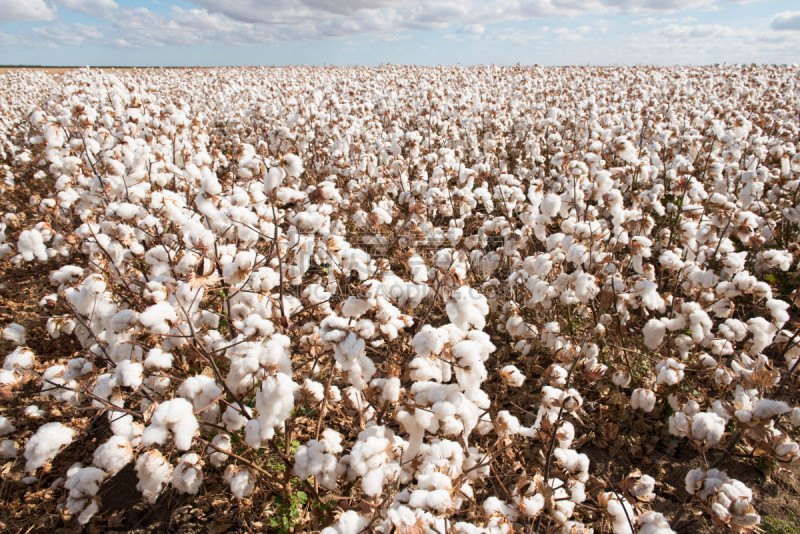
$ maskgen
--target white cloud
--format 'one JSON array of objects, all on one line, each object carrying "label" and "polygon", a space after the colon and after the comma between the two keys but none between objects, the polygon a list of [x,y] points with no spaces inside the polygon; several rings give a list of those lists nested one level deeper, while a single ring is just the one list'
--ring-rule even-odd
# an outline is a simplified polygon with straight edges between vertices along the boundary
[{"label": "white cloud", "polygon": [[694,17],[689,16],[689,17],[678,18],[670,17],[647,17],[635,20],[630,25],[637,26],[661,26],[669,24],[677,24],[675,23],[688,24],[699,21]]},{"label": "white cloud", "polygon": [[58,24],[33,28],[32,30],[40,44],[47,46],[57,46],[61,45],[70,46],[75,46],[83,44],[88,40],[98,40],[103,38],[103,34],[99,27],[79,23],[71,24]]},{"label": "white cloud", "polygon": [[800,11],[785,11],[774,16],[771,21],[771,28],[779,30],[800,30]]},{"label": "white cloud", "polygon": [[0,21],[48,21],[54,19],[56,15],[56,9],[43,0],[0,0]]},{"label": "white cloud", "polygon": [[90,15],[97,16],[101,16],[105,15],[119,7],[117,3],[113,0],[56,0],[59,4],[74,10]]},{"label": "white cloud", "polygon": [[690,25],[670,24],[662,28],[658,29],[653,33],[672,39],[696,39],[719,38],[726,38],[736,36],[739,32],[727,26],[718,24],[704,24]]}]

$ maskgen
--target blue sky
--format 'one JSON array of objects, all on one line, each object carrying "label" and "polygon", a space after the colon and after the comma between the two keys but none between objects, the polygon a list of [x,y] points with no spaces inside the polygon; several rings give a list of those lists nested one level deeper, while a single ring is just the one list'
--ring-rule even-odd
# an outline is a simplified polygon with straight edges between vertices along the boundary
[{"label": "blue sky", "polygon": [[535,64],[554,65],[762,63],[800,63],[800,1],[791,0],[311,0],[0,0],[0,64],[177,66],[323,64],[349,65],[408,64]]}]

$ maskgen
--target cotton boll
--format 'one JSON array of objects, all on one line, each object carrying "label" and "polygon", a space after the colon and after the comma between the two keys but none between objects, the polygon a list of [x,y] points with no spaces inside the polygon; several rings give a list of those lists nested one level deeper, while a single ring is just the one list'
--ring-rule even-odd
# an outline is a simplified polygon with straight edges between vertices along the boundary
[{"label": "cotton boll", "polygon": [[248,497],[252,492],[255,486],[256,478],[254,474],[247,468],[235,467],[229,464],[224,473],[224,479],[229,485],[233,494],[236,498],[243,499]]},{"label": "cotton boll", "polygon": [[[90,500],[97,494],[100,485],[105,475],[104,471],[95,467],[80,467],[76,470],[74,465],[68,473],[67,479],[64,486],[69,492],[65,507],[73,513],[80,513],[94,501]],[[97,510],[97,506],[85,514],[80,514],[78,523],[83,524],[87,523]]]},{"label": "cotton boll", "polygon": [[635,481],[629,491],[633,496],[643,500],[651,500],[655,498],[654,487],[655,489],[655,480],[650,476],[645,474],[635,477]]},{"label": "cotton boll", "polygon": [[168,370],[172,368],[172,364],[174,359],[173,355],[168,352],[165,352],[159,348],[154,348],[149,351],[147,356],[144,361],[144,369]]},{"label": "cotton boll", "polygon": [[140,363],[135,363],[128,360],[123,360],[116,365],[115,372],[115,379],[118,385],[135,389],[139,387],[142,383],[142,379],[143,365]]},{"label": "cotton boll", "polygon": [[164,456],[158,450],[149,450],[137,460],[135,468],[138,480],[137,488],[148,501],[151,505],[155,502],[165,486],[169,481],[172,475],[173,468]]},{"label": "cotton boll", "polygon": [[517,367],[513,365],[508,365],[503,367],[500,371],[500,374],[502,381],[511,387],[521,387],[526,379],[525,375],[521,373]]},{"label": "cotton boll", "polygon": [[636,517],[635,511],[631,505],[623,498],[612,492],[604,492],[599,499],[601,505],[605,505],[606,510],[611,518],[612,527],[614,534],[632,534],[633,532],[631,525],[635,523]]},{"label": "cotton boll", "polygon": [[212,441],[213,447],[209,445],[205,451],[214,467],[219,467],[230,457],[225,452],[231,450],[231,438],[229,434],[221,433],[216,435]]},{"label": "cotton boll", "polygon": [[44,243],[44,237],[38,230],[23,230],[19,236],[17,246],[18,250],[21,255],[23,260],[29,262],[35,259],[44,262],[48,260],[47,248]]},{"label": "cotton boll", "polygon": [[193,408],[190,402],[182,398],[178,398],[160,403],[154,412],[150,425],[144,431],[142,435],[142,444],[146,446],[154,444],[162,445],[166,442],[168,430],[172,432],[176,448],[180,450],[188,450],[191,446],[192,441],[199,425],[193,413]]},{"label": "cotton boll", "polygon": [[542,200],[539,208],[541,213],[546,216],[550,218],[554,217],[560,211],[561,205],[561,199],[558,195],[551,193],[547,193]]},{"label": "cotton boll", "polygon": [[642,329],[642,332],[644,336],[644,343],[649,349],[654,350],[660,346],[664,338],[666,330],[664,323],[656,319],[650,319]]},{"label": "cotton boll", "polygon": [[639,527],[638,534],[675,534],[675,531],[671,529],[670,524],[662,514],[658,512],[648,512],[638,516],[637,523]]},{"label": "cotton boll", "polygon": [[471,327],[479,330],[483,329],[486,323],[485,318],[489,311],[488,303],[486,297],[465,285],[456,290],[446,305],[446,311],[449,319],[455,326],[463,330],[467,330]]},{"label": "cotton boll", "polygon": [[172,305],[166,302],[159,302],[149,307],[145,311],[140,314],[139,319],[140,324],[149,330],[157,334],[167,334],[170,328],[169,324],[176,324],[178,316]]},{"label": "cotton boll", "polygon": [[25,468],[29,473],[33,473],[56,456],[61,448],[71,443],[75,434],[74,430],[58,422],[51,422],[43,425],[30,437],[26,445],[24,455],[26,459],[26,464]]},{"label": "cotton boll", "polygon": [[17,429],[12,422],[7,419],[9,418],[3,415],[0,415],[0,436],[4,436],[11,433],[16,431]]},{"label": "cotton boll", "polygon": [[18,454],[19,448],[16,442],[10,439],[6,439],[1,441],[0,442],[0,457],[7,459],[16,458]]},{"label": "cotton boll", "polygon": [[295,462],[294,471],[302,480],[314,476],[322,487],[332,490],[336,485],[337,478],[344,473],[344,466],[339,463],[336,454],[342,451],[341,442],[343,436],[330,429],[325,429],[321,440],[311,440],[297,449],[294,458]]},{"label": "cotton boll", "polygon": [[369,520],[351,509],[341,514],[338,519],[329,527],[324,528],[319,534],[353,534],[363,532],[369,524]]},{"label": "cotton boll", "polygon": [[789,303],[776,299],[771,299],[766,301],[766,305],[772,315],[774,323],[777,328],[782,328],[784,324],[788,321],[790,317],[787,311],[789,307]]},{"label": "cotton boll", "polygon": [[197,453],[189,453],[182,456],[174,469],[170,482],[179,492],[196,495],[203,481],[203,477],[202,468],[203,464]]},{"label": "cotton boll", "polygon": [[692,438],[698,441],[704,441],[709,446],[718,445],[725,431],[725,420],[713,412],[703,412],[695,415],[691,426],[692,434]]},{"label": "cotton boll", "polygon": [[626,370],[620,370],[615,372],[612,376],[612,382],[617,386],[622,388],[626,387],[630,384],[631,380],[631,376]]},{"label": "cotton boll", "polygon": [[790,419],[792,427],[796,428],[800,427],[800,407],[796,407],[791,410],[791,412]]},{"label": "cotton boll", "polygon": [[638,388],[633,391],[631,398],[631,406],[634,410],[638,409],[649,413],[654,409],[656,400],[654,391]]},{"label": "cotton boll", "polygon": [[789,412],[791,408],[787,403],[781,401],[777,401],[769,399],[760,399],[756,402],[751,414],[755,419],[766,420],[779,415]]},{"label": "cotton boll", "polygon": [[656,384],[677,385],[683,378],[685,365],[672,358],[668,358],[656,363],[656,369],[657,375]]},{"label": "cotton boll", "polygon": [[123,436],[114,435],[96,449],[93,454],[93,464],[107,472],[110,476],[114,475],[127,465],[133,459],[133,451],[129,440]]},{"label": "cotton boll", "polygon": [[7,340],[16,345],[20,346],[25,344],[25,337],[26,329],[21,325],[17,323],[9,323],[2,331],[2,337]]},{"label": "cotton boll", "polygon": [[205,422],[211,422],[215,420],[220,410],[219,406],[216,402],[223,392],[222,388],[218,386],[216,380],[211,377],[203,375],[197,375],[188,378],[183,382],[178,390],[178,394],[182,397],[192,402],[194,411],[202,414],[201,417]]},{"label": "cotton boll", "polygon": [[3,365],[3,369],[9,371],[16,371],[19,369],[28,369],[32,367],[34,363],[34,354],[29,348],[19,347],[5,357]]}]

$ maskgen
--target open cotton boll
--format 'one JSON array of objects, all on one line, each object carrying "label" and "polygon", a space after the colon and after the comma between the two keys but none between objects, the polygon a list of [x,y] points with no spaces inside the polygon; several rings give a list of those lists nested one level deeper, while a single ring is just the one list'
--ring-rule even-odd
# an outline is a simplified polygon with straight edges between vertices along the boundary
[{"label": "open cotton boll", "polygon": [[369,520],[352,510],[348,510],[340,515],[338,519],[329,527],[324,528],[319,534],[353,534],[363,532],[369,524]]},{"label": "open cotton boll", "polygon": [[255,407],[258,413],[258,418],[248,421],[245,428],[246,432],[245,439],[248,445],[255,448],[260,447],[262,443],[271,440],[274,436],[276,430],[283,431],[285,422],[291,415],[294,408],[294,393],[300,387],[287,375],[280,372],[275,375],[269,376],[262,381],[260,390],[256,394],[256,402]]},{"label": "open cotton boll", "polygon": [[658,348],[663,341],[666,331],[666,327],[664,323],[656,319],[650,319],[641,330],[644,336],[644,343],[649,349],[654,350]]},{"label": "open cotton boll", "polygon": [[155,502],[165,486],[169,481],[172,475],[173,468],[164,456],[158,450],[149,450],[137,460],[135,468],[138,480],[137,489],[148,501],[151,505]]},{"label": "open cotton boll", "polygon": [[142,383],[143,364],[137,362],[135,363],[128,360],[123,360],[117,364],[114,375],[116,382],[119,386],[129,387],[133,389],[138,388]]},{"label": "open cotton boll", "polygon": [[168,370],[171,369],[174,358],[172,354],[168,352],[164,352],[161,348],[152,348],[148,353],[144,361],[144,369]]},{"label": "open cotton boll", "polygon": [[229,457],[224,451],[231,451],[231,438],[229,434],[221,433],[216,435],[212,441],[213,447],[208,446],[206,449],[206,454],[208,455],[211,462],[215,467],[220,467]]},{"label": "open cotton boll", "polygon": [[676,534],[662,513],[656,512],[645,512],[637,518],[637,523],[639,528],[637,532],[639,534]]},{"label": "open cotton boll", "polygon": [[170,324],[175,324],[178,319],[177,313],[171,304],[164,302],[159,302],[151,306],[139,315],[139,323],[147,329],[157,334],[167,334],[170,329]]},{"label": "open cotton boll", "polygon": [[18,347],[4,358],[3,369],[9,371],[15,371],[19,369],[28,369],[34,365],[34,354],[30,349],[23,347]]},{"label": "open cotton boll", "polygon": [[635,497],[645,500],[651,500],[655,498],[654,487],[655,489],[655,481],[651,476],[644,474],[637,476],[631,476],[635,481],[628,491]]},{"label": "open cotton boll", "polygon": [[93,454],[93,465],[105,470],[110,476],[114,475],[127,465],[133,459],[133,451],[129,440],[124,436],[114,435],[96,449]]},{"label": "open cotton boll", "polygon": [[449,320],[457,327],[465,331],[472,327],[478,330],[482,330],[486,323],[485,318],[489,311],[488,302],[485,296],[482,295],[473,289],[467,286],[463,286],[456,290],[446,305],[446,310]]},{"label": "open cotton boll", "polygon": [[92,498],[97,494],[100,485],[106,473],[101,469],[94,467],[82,467],[79,463],[72,466],[68,472],[66,481],[64,487],[69,493],[66,503],[66,508],[75,514],[80,514],[78,519],[80,524],[86,524],[93,515],[98,511],[96,507],[88,510],[87,514],[79,513],[83,511],[93,502]]},{"label": "open cotton boll", "polygon": [[777,328],[782,328],[789,319],[791,317],[787,311],[790,305],[786,302],[776,299],[770,299],[765,303],[773,318],[774,323]]},{"label": "open cotton boll", "polygon": [[342,452],[341,442],[342,436],[331,429],[326,429],[322,434],[322,440],[311,440],[297,449],[294,458],[295,462],[294,471],[302,480],[314,476],[322,487],[332,490],[336,487],[337,478],[345,472],[345,466],[340,464],[336,455]]},{"label": "open cotton boll", "polygon": [[677,385],[684,377],[684,371],[685,365],[672,358],[666,358],[656,364],[656,369],[657,375],[656,380],[656,384]]},{"label": "open cotton boll", "polygon": [[641,388],[637,388],[632,392],[631,401],[631,407],[635,410],[641,410],[649,413],[654,409],[656,401],[655,393],[653,391]]},{"label": "open cotton boll", "polygon": [[38,230],[23,230],[20,234],[18,239],[17,248],[23,260],[29,262],[35,259],[44,262],[48,260],[47,248],[45,244],[43,235]]},{"label": "open cotton boll", "polygon": [[769,399],[759,399],[755,404],[752,410],[752,416],[756,419],[764,420],[789,412],[791,408],[788,404],[782,401],[777,401]]},{"label": "open cotton boll", "polygon": [[704,441],[709,446],[718,445],[725,431],[725,420],[715,413],[711,412],[702,412],[694,415],[691,428],[692,434],[692,438],[698,441]]},{"label": "open cotton boll", "polygon": [[302,159],[298,156],[290,153],[285,155],[282,160],[282,164],[283,168],[289,176],[295,178],[299,178],[304,170]]},{"label": "open cotton boll", "polygon": [[9,323],[2,331],[2,337],[7,340],[18,346],[25,344],[25,337],[26,329],[21,325],[17,323]]},{"label": "open cotton boll", "polygon": [[503,367],[500,371],[500,374],[502,381],[511,387],[521,387],[526,379],[525,375],[519,371],[517,367],[513,365],[508,365]]},{"label": "open cotton boll", "polygon": [[1,441],[0,442],[0,457],[7,459],[16,458],[18,454],[19,448],[16,442],[10,439],[6,439]]},{"label": "open cotton boll", "polygon": [[199,429],[199,424],[193,413],[193,408],[190,402],[182,398],[176,398],[159,404],[152,416],[151,423],[142,434],[141,441],[144,446],[156,444],[162,445],[167,441],[168,431],[172,432],[175,445],[178,450],[189,450],[195,433]]},{"label": "open cotton boll", "polygon": [[203,420],[209,422],[217,416],[220,410],[218,405],[215,401],[220,397],[223,391],[217,384],[216,380],[212,377],[201,375],[186,378],[178,390],[178,394],[182,397],[192,402],[193,408],[195,412],[203,412]]},{"label": "open cotton boll", "polygon": [[612,381],[616,386],[621,387],[626,387],[630,384],[631,380],[631,376],[626,370],[620,370],[615,372],[612,376]]},{"label": "open cotton boll", "polygon": [[634,508],[623,498],[612,492],[606,492],[601,495],[599,501],[601,505],[605,504],[606,510],[611,517],[612,529],[615,534],[632,534],[633,530],[632,525],[635,524],[636,516]]},{"label": "open cotton boll", "polygon": [[58,422],[51,422],[43,425],[37,429],[36,433],[31,436],[25,446],[24,456],[26,459],[26,464],[25,468],[27,472],[33,473],[56,456],[62,447],[69,445],[72,441],[76,431]]},{"label": "open cotton boll", "polygon": [[170,482],[179,492],[196,495],[203,481],[203,474],[202,469],[203,463],[197,453],[188,453],[181,456],[173,471]]},{"label": "open cotton boll", "polygon": [[356,441],[353,445],[349,455],[345,455],[342,459],[348,466],[348,474],[351,479],[361,476],[361,484],[363,492],[370,497],[377,497],[389,479],[398,477],[401,468],[397,461],[402,440],[386,427],[378,425],[373,425],[359,433]]},{"label": "open cotton boll", "polygon": [[252,492],[255,486],[256,477],[249,469],[232,465],[228,465],[225,470],[223,478],[229,485],[232,493],[236,498],[243,499],[248,497]]},{"label": "open cotton boll", "polygon": [[549,193],[542,198],[541,203],[539,207],[540,212],[547,217],[551,218],[558,214],[560,210],[561,206],[561,197],[553,193]]}]

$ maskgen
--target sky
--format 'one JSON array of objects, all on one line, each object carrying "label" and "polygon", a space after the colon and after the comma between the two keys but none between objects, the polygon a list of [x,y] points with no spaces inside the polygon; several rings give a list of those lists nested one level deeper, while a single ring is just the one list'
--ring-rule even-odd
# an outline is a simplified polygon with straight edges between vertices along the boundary
[{"label": "sky", "polygon": [[379,65],[383,63],[429,65],[523,64],[564,65],[763,63],[800,63],[800,1],[794,0],[305,0],[0,0],[0,64],[174,66],[258,65]]}]

